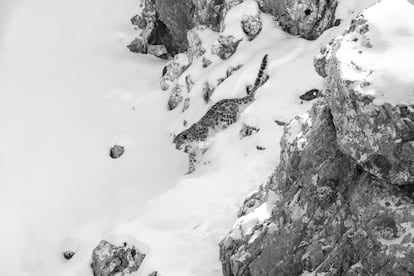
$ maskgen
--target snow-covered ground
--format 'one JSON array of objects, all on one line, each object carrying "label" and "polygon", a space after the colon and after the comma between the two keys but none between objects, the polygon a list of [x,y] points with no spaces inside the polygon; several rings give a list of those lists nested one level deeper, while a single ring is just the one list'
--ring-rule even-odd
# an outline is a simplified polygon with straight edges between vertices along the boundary
[{"label": "snow-covered ground", "polygon": [[[283,129],[273,120],[286,121],[308,110],[310,103],[301,103],[298,96],[313,88],[322,88],[322,80],[313,70],[313,59],[322,44],[341,33],[356,14],[374,1],[341,1],[337,17],[344,19],[341,25],[326,32],[321,38],[312,42],[293,37],[281,31],[269,16],[263,14],[264,29],[254,41],[242,41],[236,54],[225,62],[217,61],[204,70],[197,61],[187,70],[195,77],[190,108],[183,114],[180,107],[170,113],[166,108],[168,95],[158,88],[163,62],[152,57],[133,54],[125,47],[136,34],[128,20],[138,8],[138,1],[128,0],[60,0],[10,1],[1,12],[5,14],[0,24],[0,93],[0,242],[2,246],[0,275],[91,275],[89,264],[92,250],[103,237],[113,242],[130,241],[148,254],[138,275],[145,275],[157,269],[161,275],[198,276],[221,275],[221,267],[218,257],[218,243],[236,220],[237,210],[245,197],[266,179],[276,166],[279,158],[279,142]],[[212,145],[195,174],[186,175],[187,157],[173,148],[171,134],[183,129],[183,120],[193,123],[199,119],[209,107],[201,100],[201,87],[205,80],[214,80],[231,65],[245,65],[216,89],[213,100],[245,95],[244,85],[253,81],[261,59],[265,53],[269,54],[270,62],[268,67],[269,81],[257,91],[257,99],[242,115],[240,121],[214,137]],[[113,160],[108,156],[109,147],[116,143],[125,146],[127,152],[119,159]],[[261,129],[256,135],[240,139],[239,132],[243,122]],[[243,15],[241,7],[233,14],[226,32],[240,33],[234,19]],[[62,252],[67,249],[75,250],[76,254],[70,262],[63,259]]]}]

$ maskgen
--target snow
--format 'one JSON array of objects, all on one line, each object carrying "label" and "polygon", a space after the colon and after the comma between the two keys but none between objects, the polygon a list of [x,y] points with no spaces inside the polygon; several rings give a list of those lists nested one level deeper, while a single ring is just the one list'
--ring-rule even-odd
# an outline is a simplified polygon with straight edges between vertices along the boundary
[{"label": "snow", "polygon": [[[234,56],[224,62],[215,56],[209,68],[202,68],[201,61],[194,62],[179,81],[189,74],[195,83],[191,92],[189,109],[182,114],[180,107],[171,112],[165,110],[169,92],[161,92],[159,81],[165,62],[152,57],[130,53],[126,46],[137,34],[128,21],[140,7],[134,0],[85,0],[81,2],[65,0],[12,1],[0,3],[4,16],[0,18],[0,166],[0,219],[4,222],[0,231],[0,242],[2,246],[0,275],[92,275],[89,266],[92,249],[104,238],[116,243],[127,241],[148,254],[137,275],[147,275],[156,269],[162,275],[221,276],[221,265],[218,259],[218,244],[236,220],[237,210],[245,196],[267,180],[279,161],[279,143],[283,130],[274,120],[287,122],[310,108],[311,103],[302,103],[298,97],[309,89],[322,87],[322,80],[313,70],[313,59],[321,46],[344,30],[345,25],[333,28],[316,41],[308,41],[283,33],[270,16],[262,14],[263,30],[254,41],[243,40]],[[256,92],[256,99],[243,113],[237,123],[214,136],[201,164],[193,174],[186,176],[187,156],[173,148],[172,135],[184,129],[183,120],[193,123],[203,116],[211,105],[221,99],[244,96],[246,85],[254,82],[263,54],[269,54],[269,81]],[[254,2],[247,1],[231,12],[226,22],[226,33],[242,34],[236,19],[251,12]],[[206,81],[216,84],[217,78],[224,77],[227,67],[244,66],[217,87],[209,105],[202,98],[202,85]],[[240,140],[239,132],[244,122],[261,129],[258,133]],[[125,155],[115,160],[108,157],[109,148],[114,144],[125,146]],[[203,31],[202,41],[207,48],[217,40],[218,33]],[[263,205],[252,219],[264,220],[269,214],[270,205]],[[345,5],[343,11],[356,10],[373,1],[354,1],[355,6]],[[63,259],[62,252],[68,249],[75,251],[76,255],[69,262]],[[259,152],[257,145],[266,149]]]},{"label": "snow", "polygon": [[[362,37],[360,41],[371,44],[368,48],[353,41],[353,34],[345,35],[344,42],[338,52],[339,57],[342,64],[342,71],[345,78],[359,82],[358,92],[365,95],[369,95],[375,98],[374,103],[377,104],[389,103],[394,105],[399,104],[410,104],[414,103],[414,81],[412,74],[414,67],[414,54],[412,50],[414,43],[414,23],[412,19],[414,12],[414,4],[406,0],[399,0],[395,1],[387,0],[383,0],[382,2],[373,6],[364,13],[364,17],[368,22],[369,31],[366,34],[366,38]],[[355,65],[352,68],[346,65],[351,63]]]}]

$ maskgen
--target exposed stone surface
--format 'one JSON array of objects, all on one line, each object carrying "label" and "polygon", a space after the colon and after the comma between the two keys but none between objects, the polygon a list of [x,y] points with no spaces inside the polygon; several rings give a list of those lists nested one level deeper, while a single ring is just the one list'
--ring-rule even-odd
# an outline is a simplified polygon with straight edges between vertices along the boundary
[{"label": "exposed stone surface", "polygon": [[177,84],[171,89],[171,93],[168,102],[168,110],[173,110],[182,102],[184,98],[183,95],[184,91],[183,90],[183,86]]},{"label": "exposed stone surface", "polygon": [[245,16],[241,22],[242,28],[244,32],[248,37],[249,42],[250,41],[254,39],[260,32],[262,28],[262,22],[259,15],[255,16]]},{"label": "exposed stone surface", "polygon": [[[322,101],[315,105],[308,115],[294,120],[288,125],[282,143],[281,163],[267,183],[245,201],[239,212],[239,219],[236,225],[220,244],[220,256],[225,276],[258,275],[300,275],[307,271],[330,275],[411,275],[414,268],[414,249],[411,243],[413,239],[414,207],[412,199],[401,189],[367,172],[350,157],[342,153],[337,142],[336,131],[328,104]],[[300,134],[289,132],[299,128]],[[267,217],[263,217],[263,212],[268,212]],[[260,212],[260,217],[255,212]]]},{"label": "exposed stone surface", "polygon": [[[369,24],[362,14],[353,22],[344,35],[333,41],[318,57],[316,61],[319,73],[324,76],[327,88],[324,94],[327,99],[332,112],[337,133],[338,144],[342,151],[353,158],[369,172],[394,184],[403,185],[409,183],[414,183],[414,157],[408,149],[414,139],[414,112],[410,107],[402,105],[398,106],[393,106],[387,103],[376,105],[372,96],[359,94],[358,89],[366,87],[370,83],[364,80],[343,79],[343,74],[340,69],[341,63],[336,54],[341,47],[342,43],[349,40],[355,41],[363,48],[369,48],[373,47],[367,35],[369,31]],[[363,68],[356,67],[361,75],[371,75],[370,71],[365,72]],[[350,66],[358,66],[351,62]]]},{"label": "exposed stone surface", "polygon": [[162,91],[163,90],[167,90],[171,85],[171,84],[175,82],[188,67],[190,64],[188,58],[186,54],[179,54],[175,56],[173,60],[169,61],[166,65],[164,69],[163,76],[161,79],[160,83]]},{"label": "exposed stone surface", "polygon": [[137,37],[139,38],[135,38],[128,46],[127,44],[128,49],[132,52],[146,54],[147,52],[147,42],[141,37]]},{"label": "exposed stone surface", "polygon": [[244,124],[243,123],[242,129],[240,131],[240,138],[242,139],[248,136],[250,136],[260,131],[260,129],[255,127]]},{"label": "exposed stone surface", "polygon": [[320,90],[316,89],[312,89],[299,96],[300,99],[305,101],[309,101],[313,100],[322,96],[322,94]]},{"label": "exposed stone surface", "polygon": [[147,53],[163,59],[167,59],[168,57],[168,52],[164,45],[148,45],[148,48]]},{"label": "exposed stone surface", "polygon": [[114,145],[110,150],[110,157],[114,159],[116,159],[120,157],[124,154],[125,150],[126,149],[122,146],[118,145]]},{"label": "exposed stone surface", "polygon": [[98,246],[93,250],[92,261],[91,266],[93,270],[94,276],[116,276],[129,275],[134,272],[138,270],[146,255],[141,253],[134,247],[130,248],[126,246],[116,246],[104,240],[102,240]]},{"label": "exposed stone surface", "polygon": [[205,82],[203,86],[203,98],[206,103],[210,102],[210,99],[215,90],[215,87],[211,85],[207,82]]},{"label": "exposed stone surface", "polygon": [[[344,41],[352,40],[367,48],[375,47],[369,39],[369,22],[361,15],[342,36],[325,46],[314,64],[319,74],[325,77],[324,97],[317,101],[307,114],[297,117],[285,126],[285,132],[281,142],[281,152],[280,163],[268,181],[246,199],[238,214],[238,220],[230,232],[220,243],[220,258],[225,276],[288,275],[349,275],[413,275],[414,271],[414,126],[414,113],[409,105],[376,104],[373,97],[359,93],[361,87],[368,85],[363,78],[351,79],[340,69],[356,67],[350,59],[339,59],[337,55]],[[357,68],[360,74],[366,74],[363,68]]]},{"label": "exposed stone surface", "polygon": [[225,60],[231,57],[235,52],[236,51],[238,46],[241,41],[240,39],[236,39],[235,37],[231,35],[227,36],[223,36],[221,35],[218,39],[217,43],[212,47],[212,53],[218,55],[221,59]]},{"label": "exposed stone surface", "polygon": [[70,250],[68,250],[64,252],[63,255],[66,260],[68,260],[72,259],[72,258],[75,254],[75,252]]},{"label": "exposed stone surface", "polygon": [[333,26],[335,22],[335,14],[338,3],[338,0],[260,0],[263,2],[261,6],[264,11],[269,13],[276,17],[276,18],[283,30],[291,34],[296,35],[311,40],[318,38],[325,30]]},{"label": "exposed stone surface", "polygon": [[[149,45],[164,45],[171,56],[185,51],[191,46],[191,37],[186,33],[195,27],[206,26],[215,31],[221,31],[224,27],[224,18],[228,11],[235,6],[243,2],[242,0],[145,0],[145,7],[141,15],[136,15],[131,19],[131,23],[143,30],[140,36],[144,42],[145,48]],[[320,36],[322,32],[336,24],[335,13],[338,2],[333,0],[257,0],[260,8],[265,12],[272,14],[279,23],[283,30],[294,35],[313,40]],[[247,16],[241,23],[243,29],[250,40],[254,39],[260,31],[262,27],[260,16]],[[131,46],[130,49],[136,49]],[[135,52],[146,53],[142,51]]]},{"label": "exposed stone surface", "polygon": [[193,62],[193,60],[201,56],[205,53],[206,50],[202,47],[202,41],[200,37],[199,36],[199,31],[201,31],[205,28],[201,26],[188,31],[187,36],[188,41],[189,43],[189,47],[187,51],[188,56],[190,62]]},{"label": "exposed stone surface", "polygon": [[203,68],[207,68],[208,66],[212,64],[212,61],[209,59],[205,57],[203,57],[202,62],[202,64]]}]

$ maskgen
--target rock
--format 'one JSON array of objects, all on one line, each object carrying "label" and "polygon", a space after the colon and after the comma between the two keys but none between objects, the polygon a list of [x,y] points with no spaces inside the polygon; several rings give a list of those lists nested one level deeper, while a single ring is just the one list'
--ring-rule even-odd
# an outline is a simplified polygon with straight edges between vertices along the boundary
[{"label": "rock", "polygon": [[160,81],[161,89],[163,90],[167,90],[182,74],[189,66],[190,65],[189,60],[186,54],[179,54],[175,56],[173,60],[169,61],[164,68],[163,72],[164,74]]},{"label": "rock", "polygon": [[286,124],[287,123],[279,120],[274,120],[275,123],[279,126],[285,126]]},{"label": "rock", "polygon": [[184,98],[182,94],[183,94],[183,90],[181,85],[177,84],[172,88],[168,103],[168,110],[173,110],[182,102]]},{"label": "rock", "polygon": [[147,43],[143,38],[139,37],[137,38],[136,38],[127,46],[130,51],[135,53],[139,53],[146,54],[147,52]]},{"label": "rock", "polygon": [[158,20],[163,22],[170,32],[172,40],[171,43],[178,53],[184,52],[189,47],[189,42],[187,39],[187,32],[196,26],[204,25],[208,26],[215,31],[219,31],[219,29],[221,18],[221,8],[224,1],[220,0],[155,0],[155,6],[158,16]]},{"label": "rock", "polygon": [[302,100],[306,101],[310,101],[317,98],[321,97],[322,95],[321,91],[317,89],[311,89],[300,96],[298,97]]},{"label": "rock", "polygon": [[[414,150],[414,114],[410,106],[378,101],[372,95],[362,93],[367,81],[364,77],[373,74],[370,70],[354,63],[350,58],[359,52],[337,55],[343,46],[350,51],[373,47],[372,43],[378,34],[370,26],[370,21],[360,15],[343,35],[332,41],[317,58],[315,67],[325,78],[323,93],[324,97],[315,102],[311,110],[302,116],[298,116],[285,126],[281,146],[280,162],[268,181],[246,199],[238,214],[238,219],[233,227],[220,243],[220,257],[224,276],[247,275],[410,275],[414,273],[414,192],[413,166]],[[398,48],[398,41],[387,41],[387,51],[396,43]]]},{"label": "rock", "polygon": [[206,81],[203,85],[203,98],[206,104],[210,102],[210,99],[215,90],[215,87],[211,85],[207,82]]},{"label": "rock", "polygon": [[66,260],[68,260],[72,259],[72,258],[75,254],[75,252],[70,250],[68,250],[64,252],[63,255]]},{"label": "rock", "polygon": [[[141,37],[145,43],[152,45],[164,45],[171,56],[188,50],[192,42],[186,33],[195,27],[206,26],[215,31],[221,31],[224,27],[224,18],[228,11],[235,6],[243,2],[242,0],[145,0],[145,7],[141,15],[134,16],[130,22],[143,30]],[[312,40],[317,38],[327,29],[341,22],[335,19],[335,12],[339,1],[335,0],[257,0],[259,6],[264,12],[272,14],[279,23],[283,30],[291,34]],[[262,26],[259,16],[252,16],[244,18],[241,23],[244,31],[250,40],[254,39],[260,31]]]},{"label": "rock", "polygon": [[212,61],[205,57],[203,57],[202,62],[202,64],[203,68],[207,68],[208,66],[212,64]]},{"label": "rock", "polygon": [[190,98],[188,97],[186,98],[185,98],[182,109],[182,112],[184,112],[189,108],[190,104]]},{"label": "rock", "polygon": [[248,37],[249,42],[250,41],[254,39],[260,32],[262,28],[262,22],[259,14],[256,16],[245,16],[241,22],[242,28],[244,32]]},{"label": "rock", "polygon": [[278,22],[283,30],[289,33],[309,40],[313,40],[317,38],[327,29],[335,25],[335,14],[338,3],[337,0],[280,0],[276,1],[272,0],[260,0],[263,2],[260,6],[264,12],[272,14]]},{"label": "rock", "polygon": [[129,248],[125,246],[116,246],[104,240],[102,240],[98,246],[93,250],[92,258],[92,262],[91,266],[93,270],[94,276],[107,276],[124,275],[128,275],[138,270],[144,259],[145,255],[138,251],[135,247]]},{"label": "rock", "polygon": [[163,59],[168,59],[168,52],[164,45],[148,45],[148,48],[147,53]]},{"label": "rock", "polygon": [[203,30],[206,28],[203,26],[199,26],[187,32],[187,38],[189,43],[189,47],[188,48],[187,53],[189,60],[191,63],[196,59],[200,57],[204,54],[206,50],[204,49],[202,45],[202,41],[198,33],[198,32]]},{"label": "rock", "polygon": [[130,19],[131,23],[131,24],[136,26],[140,29],[145,29],[145,28],[147,24],[143,17],[139,15],[136,15],[134,16]]},{"label": "rock", "polygon": [[237,39],[233,36],[232,35],[226,36],[220,35],[217,42],[212,47],[212,53],[218,55],[221,59],[225,60],[229,58],[234,54],[237,49],[238,46],[241,41],[241,39]]},{"label": "rock", "polygon": [[157,273],[159,272],[155,271],[153,272],[148,276],[156,276],[159,274]]},{"label": "rock", "polygon": [[240,131],[240,139],[242,139],[248,136],[250,136],[258,132],[260,129],[255,127],[244,124],[243,125]]},{"label": "rock", "polygon": [[[369,37],[369,23],[365,18],[361,14],[351,25],[343,35],[332,41],[316,59],[317,70],[325,76],[325,96],[329,104],[337,131],[337,141],[342,152],[352,157],[358,164],[371,173],[393,184],[402,185],[409,183],[414,183],[413,162],[400,158],[406,143],[414,140],[414,113],[405,108],[401,114],[401,108],[387,103],[376,104],[372,96],[358,92],[367,86],[367,78],[372,75],[372,71],[359,66],[349,59],[341,60],[337,57],[337,53],[341,48],[343,43],[359,44],[359,48],[368,48],[372,47]],[[343,65],[358,71],[358,79],[354,79],[340,71]]]},{"label": "rock", "polygon": [[[341,152],[337,139],[333,116],[325,99],[317,102],[309,113],[292,121],[287,125],[281,143],[282,148],[280,164],[267,182],[263,185],[245,201],[238,214],[239,218],[232,230],[220,243],[220,258],[225,276],[244,275],[300,275],[310,273],[332,275],[409,275],[414,266],[414,246],[407,244],[411,239],[411,224],[414,220],[414,203],[400,188],[372,175],[357,164],[353,158]],[[263,217],[264,207],[270,212]],[[361,274],[352,274],[358,269]],[[257,221],[252,226],[251,221]]]},{"label": "rock", "polygon": [[125,150],[123,146],[115,145],[110,149],[110,157],[114,159],[116,159],[122,156],[123,155]]}]

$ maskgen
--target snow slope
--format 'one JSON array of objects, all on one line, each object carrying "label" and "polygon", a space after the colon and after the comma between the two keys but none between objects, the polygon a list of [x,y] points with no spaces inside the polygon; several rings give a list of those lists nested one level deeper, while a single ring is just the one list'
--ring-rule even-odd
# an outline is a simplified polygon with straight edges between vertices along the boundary
[{"label": "snow slope", "polygon": [[[89,264],[92,250],[103,237],[115,242],[131,241],[148,254],[138,275],[145,275],[157,269],[161,275],[200,276],[221,275],[217,244],[236,220],[237,210],[245,196],[266,180],[278,163],[280,138],[284,129],[273,121],[287,121],[308,109],[311,103],[301,103],[298,96],[313,88],[322,88],[322,80],[313,70],[313,59],[322,45],[342,32],[356,13],[374,1],[351,1],[341,5],[338,12],[344,20],[341,25],[328,31],[319,39],[312,42],[293,37],[281,31],[270,17],[262,14],[264,29],[254,41],[242,41],[235,56],[226,61],[215,60],[210,67],[202,69],[198,60],[187,70],[195,82],[191,95],[190,108],[182,114],[180,107],[170,113],[166,109],[168,95],[158,88],[163,62],[154,58],[130,53],[125,47],[135,34],[128,21],[138,7],[136,1],[94,0],[75,1],[63,0],[43,0],[18,2],[10,7],[5,27],[0,32],[0,139],[0,220],[6,222],[0,229],[0,242],[6,250],[0,253],[0,275],[91,275]],[[211,107],[202,101],[202,85],[206,80],[215,81],[225,73],[229,65],[242,67],[216,89],[211,101],[244,95],[246,85],[254,80],[261,58],[265,53],[269,54],[269,80],[257,93],[257,100],[243,113],[240,121],[213,138],[212,146],[204,157],[202,165],[192,175],[183,175],[186,170],[186,155],[173,149],[171,134],[184,130],[183,119],[193,124]],[[233,10],[227,22],[226,32],[242,35],[237,22],[254,2],[248,1]],[[115,161],[108,156],[109,147],[115,143],[124,145],[127,153]],[[256,135],[240,139],[239,133],[243,122],[261,129]],[[76,256],[67,263],[60,254],[67,249],[75,250]],[[207,44],[214,42],[218,34],[210,34]]]},{"label": "snow slope", "polygon": [[[128,21],[138,4],[134,1],[104,1],[97,0],[77,1],[62,1],[42,0],[11,3],[9,17],[0,48],[0,218],[3,223],[0,229],[0,243],[5,250],[1,254],[0,275],[61,275],[66,265],[61,254],[64,249],[72,247],[90,257],[90,246],[94,246],[108,229],[128,214],[128,205],[134,203],[136,207],[144,205],[146,200],[172,187],[185,169],[185,160],[171,145],[168,129],[173,120],[165,108],[166,95],[159,92],[159,79],[164,62],[152,57],[133,54],[125,47],[133,37],[134,31]],[[126,147],[125,155],[116,160],[109,158],[109,149],[115,142]]]}]

